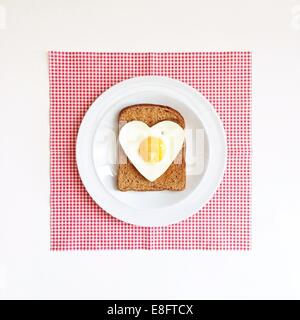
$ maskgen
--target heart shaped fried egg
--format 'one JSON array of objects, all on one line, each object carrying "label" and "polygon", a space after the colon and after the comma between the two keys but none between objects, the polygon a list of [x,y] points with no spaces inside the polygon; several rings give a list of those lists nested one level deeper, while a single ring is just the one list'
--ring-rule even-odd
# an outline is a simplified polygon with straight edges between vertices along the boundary
[{"label": "heart shaped fried egg", "polygon": [[148,180],[152,182],[158,178],[168,169],[179,153],[183,146],[184,140],[184,129],[176,123],[172,121],[162,121],[151,127],[141,121],[132,121],[125,124],[121,129],[119,135],[119,141],[121,146],[128,158],[138,171]]}]

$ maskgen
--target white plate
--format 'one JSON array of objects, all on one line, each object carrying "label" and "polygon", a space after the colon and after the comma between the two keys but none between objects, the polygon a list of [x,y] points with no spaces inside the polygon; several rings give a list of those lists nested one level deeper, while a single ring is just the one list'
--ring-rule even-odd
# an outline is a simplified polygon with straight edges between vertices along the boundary
[{"label": "white plate", "polygon": [[[82,182],[90,195],[96,203],[113,216],[128,223],[144,226],[160,226],[175,223],[186,218],[199,211],[202,207],[213,195],[223,176],[226,160],[226,138],[222,124],[214,109],[210,104],[201,94],[191,87],[179,81],[164,77],[151,76],[147,77],[137,77],[122,82],[112,87],[97,98],[87,112],[82,122],[78,133],[76,151],[77,163]],[[116,188],[117,158],[117,152],[118,114],[123,107],[139,103],[150,103],[170,106],[179,111],[184,117],[188,134],[186,139],[187,149],[186,159],[187,163],[187,185],[184,191],[121,192]],[[200,138],[196,148],[194,139],[196,132]]]}]

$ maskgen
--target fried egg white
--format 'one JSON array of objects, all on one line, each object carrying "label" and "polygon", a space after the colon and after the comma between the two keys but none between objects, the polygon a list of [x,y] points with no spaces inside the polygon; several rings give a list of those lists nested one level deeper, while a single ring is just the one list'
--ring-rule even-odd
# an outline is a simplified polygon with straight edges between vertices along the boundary
[{"label": "fried egg white", "polygon": [[175,159],[182,148],[184,140],[184,130],[176,123],[172,121],[162,121],[151,127],[141,121],[132,121],[125,124],[121,129],[119,135],[119,140],[120,144],[128,158],[140,173],[149,181],[154,181],[164,173]]}]

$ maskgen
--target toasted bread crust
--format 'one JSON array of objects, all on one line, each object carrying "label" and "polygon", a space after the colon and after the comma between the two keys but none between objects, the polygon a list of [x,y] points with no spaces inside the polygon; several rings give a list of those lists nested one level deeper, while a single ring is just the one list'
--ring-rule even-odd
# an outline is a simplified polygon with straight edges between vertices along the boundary
[{"label": "toasted bread crust", "polygon": [[[186,184],[186,173],[185,150],[185,143],[181,151],[165,173],[153,182],[148,181],[145,177],[144,178],[127,158],[126,164],[124,161],[120,161],[118,171],[117,184],[119,191],[152,191],[167,190],[180,191],[184,189]],[[183,128],[185,128],[185,124],[184,119],[179,112],[167,106],[148,104],[139,104],[135,105],[129,106],[121,110],[119,117],[119,123],[120,127],[126,123],[135,120],[144,122],[150,127],[161,121],[174,121]],[[119,154],[119,158],[126,159],[126,156],[120,147]]]}]

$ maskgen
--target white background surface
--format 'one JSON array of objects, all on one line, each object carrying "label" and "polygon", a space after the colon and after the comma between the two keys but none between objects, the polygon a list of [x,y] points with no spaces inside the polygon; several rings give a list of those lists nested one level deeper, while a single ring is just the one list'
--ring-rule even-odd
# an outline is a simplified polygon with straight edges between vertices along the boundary
[{"label": "white background surface", "polygon": [[[227,0],[154,0],[92,1],[0,0],[0,198],[0,298],[97,298],[101,299],[188,298],[200,299],[223,298],[300,298],[300,229],[299,174],[300,66],[300,0]],[[145,251],[49,252],[49,115],[47,50],[140,51],[168,51],[253,50],[253,150],[253,248],[252,252]]]}]

